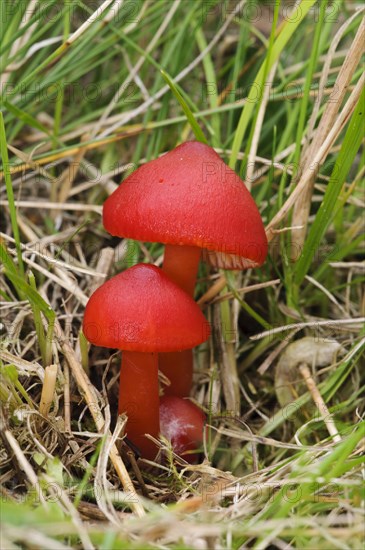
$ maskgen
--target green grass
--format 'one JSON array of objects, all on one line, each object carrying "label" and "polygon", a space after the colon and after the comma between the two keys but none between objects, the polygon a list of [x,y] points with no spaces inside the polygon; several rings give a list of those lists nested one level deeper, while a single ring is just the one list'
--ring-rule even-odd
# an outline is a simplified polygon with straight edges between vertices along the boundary
[{"label": "green grass", "polygon": [[16,247],[19,273],[24,277],[24,266],[21,251],[20,236],[14,200],[14,196],[10,173],[10,167],[7,146],[6,136],[3,117],[2,113],[0,111],[0,147],[2,162],[4,179],[5,181],[7,198],[9,207],[9,211],[11,223],[12,233],[14,237]]},{"label": "green grass", "polygon": [[[320,164],[308,202],[309,211],[304,242],[297,241],[298,211],[285,208],[302,184],[308,136],[313,139],[321,122],[340,92],[337,79],[359,31],[362,14],[351,0],[301,0],[293,12],[287,0],[238,2],[196,0],[111,3],[94,13],[96,2],[0,2],[0,85],[1,215],[0,224],[1,293],[0,400],[1,548],[193,549],[206,548],[240,549],[244,548],[359,549],[363,547],[364,497],[363,493],[364,389],[364,160],[364,89],[359,94]],[[124,445],[118,443],[125,464],[147,514],[136,518],[132,493],[124,493],[114,462],[108,459],[102,422],[113,431],[117,412],[119,354],[89,346],[81,330],[84,307],[90,293],[108,277],[139,262],[161,263],[162,245],[112,239],[103,228],[99,209],[110,192],[136,167],[189,139],[197,139],[215,147],[226,162],[244,177],[251,174],[250,187],[266,226],[270,225],[270,255],[262,268],[248,272],[226,272],[226,286],[202,306],[213,327],[213,337],[196,353],[193,399],[206,410],[211,426],[206,441],[206,460],[199,465],[183,467],[167,448],[165,463],[152,468],[140,460],[133,464]],[[328,340],[341,346],[337,356],[292,357],[286,366],[287,402],[279,404],[274,374],[290,343],[308,336],[325,347]],[[53,363],[59,367],[53,405],[46,420],[38,415],[45,368]],[[341,440],[333,441],[320,408],[300,376],[300,363],[307,362],[316,385]],[[201,299],[221,275],[201,264],[195,299]],[[330,125],[330,132],[362,75],[363,58],[354,70],[342,101]],[[228,408],[227,372],[239,382],[239,415]],[[330,70],[324,89],[320,90],[320,77],[331,54]],[[343,32],[335,52],[330,51],[337,32]],[[248,154],[256,155],[253,168],[248,162]],[[267,102],[263,92],[270,87]]]},{"label": "green grass", "polygon": [[357,155],[363,138],[364,122],[363,118],[365,97],[365,88],[362,93],[350,121],[331,175],[322,201],[314,222],[312,226],[305,244],[302,255],[296,265],[294,279],[296,285],[299,285],[302,281],[309,269],[316,251],[319,247],[328,227],[336,212],[336,205],[340,193],[344,186],[347,177]]}]

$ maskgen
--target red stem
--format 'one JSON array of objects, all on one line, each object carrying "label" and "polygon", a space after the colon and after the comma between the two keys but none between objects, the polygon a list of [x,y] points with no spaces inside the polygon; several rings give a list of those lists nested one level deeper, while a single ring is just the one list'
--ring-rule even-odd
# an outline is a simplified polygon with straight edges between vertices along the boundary
[{"label": "red stem", "polygon": [[201,252],[201,249],[197,247],[173,245],[165,245],[165,251],[163,265],[163,270],[169,278],[192,297],[193,297],[197,275]]},{"label": "red stem", "polygon": [[191,349],[190,349],[179,352],[159,353],[159,368],[164,375],[169,379],[170,385],[164,386],[164,395],[169,396],[185,397],[189,396],[192,385],[193,369],[193,354]]},{"label": "red stem", "polygon": [[[189,246],[166,245],[163,266],[163,270],[169,278],[179,286],[193,298],[201,252],[201,248]],[[189,395],[192,383],[193,367],[193,357],[192,350],[183,350],[185,351],[159,354],[159,368],[163,373],[171,382],[170,386],[165,386],[165,395],[173,395],[181,397],[185,397]]]},{"label": "red stem", "polygon": [[118,410],[119,414],[124,412],[128,414],[128,419],[125,431],[128,438],[140,451],[142,456],[149,459],[154,459],[157,453],[157,448],[155,444],[143,435],[148,433],[158,439],[160,429],[159,424],[159,399],[158,376],[158,355],[155,353],[146,353],[123,351],[120,375],[119,399]]}]

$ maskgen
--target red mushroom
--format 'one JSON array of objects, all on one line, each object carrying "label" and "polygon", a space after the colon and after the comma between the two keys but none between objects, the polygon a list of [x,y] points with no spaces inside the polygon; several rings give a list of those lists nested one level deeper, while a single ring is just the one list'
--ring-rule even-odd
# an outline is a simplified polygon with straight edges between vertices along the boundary
[{"label": "red mushroom", "polygon": [[[144,241],[159,242],[166,244],[163,269],[171,279],[192,296],[194,289],[201,252],[215,266],[226,269],[244,269],[261,265],[266,258],[268,245],[264,227],[257,206],[243,182],[233,170],[229,168],[212,148],[199,142],[191,141],[182,144],[166,154],[145,164],[132,173],[104,203],[103,220],[106,230],[113,235]],[[171,386],[166,391],[176,395],[187,395],[190,390],[192,374],[192,356],[190,351],[186,354],[161,355],[160,368],[171,379]],[[187,359],[191,362],[188,367],[184,364]]]},{"label": "red mushroom", "polygon": [[158,352],[168,352],[191,348],[205,341],[209,335],[209,326],[202,313],[192,298],[175,284],[156,266],[139,264],[115,276],[98,288],[91,296],[86,306],[83,324],[83,330],[87,339],[95,345],[123,350],[120,376],[119,413],[127,412],[128,418],[126,428],[127,436],[139,449],[144,457],[153,459],[156,454],[156,447],[144,434],[150,434],[158,438],[159,429]]},{"label": "red mushroom", "polygon": [[162,396],[160,404],[160,426],[161,434],[165,436],[171,443],[173,451],[190,463],[197,463],[203,442],[206,417],[202,410],[189,400],[174,396]]}]

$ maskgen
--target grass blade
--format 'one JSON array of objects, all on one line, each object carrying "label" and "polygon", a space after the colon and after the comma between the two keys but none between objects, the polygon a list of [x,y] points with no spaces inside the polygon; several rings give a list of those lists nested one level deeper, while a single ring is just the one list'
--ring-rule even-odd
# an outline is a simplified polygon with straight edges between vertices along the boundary
[{"label": "grass blade", "polygon": [[0,98],[0,100],[4,107],[16,117],[26,124],[43,132],[47,135],[50,135],[49,131],[44,125],[39,122],[32,116],[27,113],[7,100]]},{"label": "grass blade", "polygon": [[0,261],[2,262],[6,269],[14,273],[17,273],[17,267],[12,258],[8,252],[4,243],[0,239]]},{"label": "grass blade", "polygon": [[11,224],[17,252],[18,264],[18,269],[21,276],[24,276],[24,267],[21,250],[20,235],[17,220],[17,215],[14,200],[14,196],[10,172],[10,168],[7,147],[6,135],[3,116],[3,114],[0,110],[0,148],[6,189],[9,206]]},{"label": "grass blade", "polygon": [[[209,51],[203,60],[203,65],[206,77],[207,89],[207,96],[209,99],[210,108],[214,109],[218,107],[218,89],[216,76],[213,63]],[[221,142],[220,119],[219,115],[213,115],[212,120],[213,135],[212,138],[213,146],[218,147]],[[201,52],[205,50],[207,46],[204,34],[200,27],[196,32],[196,38],[198,46]],[[213,86],[213,93],[208,93],[209,86]]]},{"label": "grass blade", "polygon": [[6,274],[15,287],[22,291],[30,303],[31,305],[35,305],[45,316],[49,322],[53,322],[55,318],[55,313],[46,301],[40,296],[38,292],[19,275],[10,271],[6,271]]},{"label": "grass blade", "polygon": [[197,122],[193,114],[171,78],[164,70],[161,70],[161,74],[169,86],[175,97],[180,104],[189,122],[197,140],[201,142],[206,144],[208,143],[205,137],[203,132]]}]

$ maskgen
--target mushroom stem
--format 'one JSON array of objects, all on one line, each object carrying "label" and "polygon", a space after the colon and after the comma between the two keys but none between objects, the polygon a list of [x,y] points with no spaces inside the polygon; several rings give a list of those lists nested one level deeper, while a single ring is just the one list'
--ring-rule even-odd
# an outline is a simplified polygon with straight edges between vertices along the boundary
[{"label": "mushroom stem", "polygon": [[193,369],[193,354],[191,349],[190,349],[179,352],[159,353],[159,369],[169,380],[171,384],[164,387],[164,395],[169,396],[185,397],[189,396],[192,385]]},{"label": "mushroom stem", "polygon": [[[171,245],[165,245],[165,252],[163,264],[163,270],[170,279],[177,284],[193,298],[201,252],[200,248],[191,246]],[[191,390],[193,370],[193,357],[192,350],[185,350],[180,352],[163,353],[159,355],[159,368],[170,381],[170,386],[165,387],[165,395],[172,395],[182,397],[188,396]]]},{"label": "mushroom stem", "polygon": [[197,275],[201,252],[200,248],[192,246],[165,245],[165,251],[163,265],[163,270],[170,279],[192,297],[193,297]]},{"label": "mushroom stem", "polygon": [[126,427],[126,434],[128,438],[140,451],[143,457],[153,460],[157,453],[157,446],[144,435],[149,434],[158,439],[160,429],[159,426],[159,399],[158,376],[158,355],[155,353],[147,353],[123,351],[120,375],[119,400],[118,409],[119,415],[125,412],[128,416]]}]

